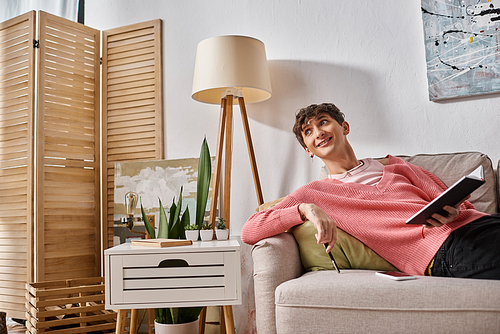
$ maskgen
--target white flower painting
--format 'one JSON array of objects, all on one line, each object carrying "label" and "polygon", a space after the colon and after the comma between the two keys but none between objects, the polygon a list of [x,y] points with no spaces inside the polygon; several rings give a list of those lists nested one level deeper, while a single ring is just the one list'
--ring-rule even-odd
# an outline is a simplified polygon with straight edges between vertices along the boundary
[{"label": "white flower painting", "polygon": [[[155,214],[157,217],[159,210],[159,203],[158,199],[161,199],[162,203],[167,211],[175,197],[176,205],[178,200],[181,187],[183,187],[183,202],[182,209],[189,208],[191,223],[194,223],[196,206],[196,193],[198,169],[198,158],[192,158],[190,159],[163,160],[136,162],[121,162],[115,164],[114,215],[115,222],[126,216],[125,198],[125,194],[131,191],[138,194],[139,200],[134,212],[134,216],[140,216],[140,208],[141,202],[147,214]],[[206,208],[210,208],[210,194]]]}]

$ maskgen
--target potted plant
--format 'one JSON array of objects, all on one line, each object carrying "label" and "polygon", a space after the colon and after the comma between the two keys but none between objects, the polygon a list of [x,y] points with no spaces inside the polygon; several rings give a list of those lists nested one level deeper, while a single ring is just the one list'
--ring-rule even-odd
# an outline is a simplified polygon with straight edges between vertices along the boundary
[{"label": "potted plant", "polygon": [[229,232],[225,224],[225,219],[221,217],[219,217],[218,219],[217,217],[216,230],[216,234],[217,240],[227,240],[229,235]]},{"label": "potted plant", "polygon": [[198,241],[199,237],[199,232],[200,228],[198,225],[194,224],[190,225],[188,225],[185,227],[185,231],[186,239],[190,240],[194,241],[192,242]]},{"label": "potted plant", "polygon": [[212,224],[208,224],[210,223],[208,221],[204,221],[201,226],[200,235],[202,241],[211,241],[213,238],[213,233]]},{"label": "potted plant", "polygon": [[[160,211],[158,229],[158,235],[156,235],[154,229],[149,222],[147,218],[141,202],[141,211],[146,230],[152,239],[159,238],[186,239],[186,228],[188,227],[190,220],[188,207],[182,214],[182,186],[181,188],[178,201],[176,205],[174,199],[171,206],[168,219],[160,199],[159,201]],[[177,333],[198,333],[199,325],[198,320],[202,307],[185,307],[181,308],[167,308],[155,309],[155,334],[168,333],[174,331]],[[202,144],[198,167],[197,190],[196,213],[195,221],[197,226],[201,226],[205,214],[211,176],[211,160],[208,145],[205,138]],[[184,329],[178,327],[182,325]]]}]

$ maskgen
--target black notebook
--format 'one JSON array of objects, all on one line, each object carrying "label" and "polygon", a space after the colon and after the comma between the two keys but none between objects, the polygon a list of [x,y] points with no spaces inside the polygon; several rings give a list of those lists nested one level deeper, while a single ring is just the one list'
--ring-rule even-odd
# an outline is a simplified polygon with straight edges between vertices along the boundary
[{"label": "black notebook", "polygon": [[442,209],[445,205],[454,206],[465,198],[483,184],[485,183],[484,176],[484,168],[480,166],[474,170],[474,171],[460,179],[413,216],[405,222],[408,224],[416,224],[425,225],[428,218],[430,218],[433,213],[437,213],[446,216],[448,213]]}]

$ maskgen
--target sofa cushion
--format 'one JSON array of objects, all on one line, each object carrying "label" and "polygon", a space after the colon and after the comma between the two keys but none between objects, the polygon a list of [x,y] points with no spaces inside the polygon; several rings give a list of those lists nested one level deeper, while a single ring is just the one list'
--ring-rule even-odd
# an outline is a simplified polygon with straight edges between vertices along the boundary
[{"label": "sofa cushion", "polygon": [[320,271],[307,273],[299,278],[285,282],[277,287],[275,296],[277,325],[278,333],[418,333],[497,333],[500,326],[500,296],[496,294],[492,295],[492,291],[500,291],[500,281],[417,276],[417,280],[403,281],[395,281],[375,275],[375,271],[357,270],[344,270],[339,274],[334,271]]},{"label": "sofa cushion", "polygon": [[[397,270],[396,268],[360,241],[342,230],[337,228],[337,240],[332,250],[332,254],[337,264],[340,269],[361,269],[384,270]],[[327,270],[334,270],[332,262],[327,254],[323,245],[317,243],[315,235],[317,231],[311,222],[307,221],[300,225],[293,227],[290,231],[294,236],[297,242],[302,263],[306,271]]]}]

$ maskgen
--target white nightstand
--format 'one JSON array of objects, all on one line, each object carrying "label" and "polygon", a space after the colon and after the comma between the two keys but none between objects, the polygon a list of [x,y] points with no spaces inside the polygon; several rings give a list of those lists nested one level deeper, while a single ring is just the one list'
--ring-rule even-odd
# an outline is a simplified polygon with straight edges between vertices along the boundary
[{"label": "white nightstand", "polygon": [[[105,297],[106,309],[143,309],[172,307],[237,305],[241,304],[241,291],[240,244],[234,239],[224,241],[199,241],[187,246],[157,248],[144,246],[133,246],[129,243],[116,246],[105,251]],[[234,323],[232,317],[232,310],[230,306],[225,312],[228,330],[233,331]]]}]

